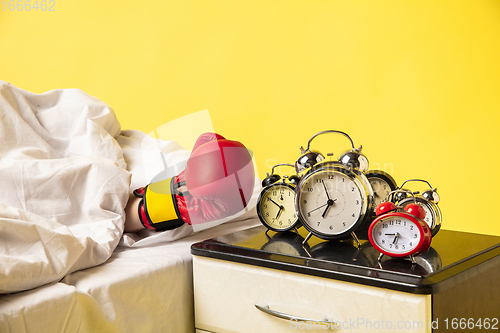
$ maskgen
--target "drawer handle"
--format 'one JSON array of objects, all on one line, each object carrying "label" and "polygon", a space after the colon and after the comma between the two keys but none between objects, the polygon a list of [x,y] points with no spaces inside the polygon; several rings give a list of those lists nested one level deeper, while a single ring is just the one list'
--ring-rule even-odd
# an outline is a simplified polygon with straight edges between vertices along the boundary
[{"label": "drawer handle", "polygon": [[304,318],[295,316],[280,312],[270,309],[268,305],[265,306],[265,307],[255,304],[255,307],[261,311],[272,316],[292,321],[311,322],[317,322],[330,323],[326,319],[322,320],[317,320]]}]

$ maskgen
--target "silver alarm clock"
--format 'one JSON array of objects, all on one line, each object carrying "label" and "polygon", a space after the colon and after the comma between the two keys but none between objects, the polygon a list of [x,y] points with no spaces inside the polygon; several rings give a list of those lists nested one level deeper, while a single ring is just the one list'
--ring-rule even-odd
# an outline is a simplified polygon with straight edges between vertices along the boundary
[{"label": "silver alarm clock", "polygon": [[[365,174],[369,164],[368,159],[361,152],[362,147],[355,148],[353,141],[346,133],[335,130],[328,130],[317,133],[310,138],[306,149],[301,148],[301,155],[297,160],[295,164],[297,172],[305,172],[297,186],[296,190],[295,207],[302,224],[309,232],[304,242],[314,235],[322,239],[333,240],[345,239],[351,237],[359,244],[355,231],[368,221],[372,215],[373,207],[373,190]],[[312,140],[318,136],[328,133],[339,134],[348,138],[351,144],[351,149],[344,153],[336,160],[326,160],[323,154],[310,148]]]}]

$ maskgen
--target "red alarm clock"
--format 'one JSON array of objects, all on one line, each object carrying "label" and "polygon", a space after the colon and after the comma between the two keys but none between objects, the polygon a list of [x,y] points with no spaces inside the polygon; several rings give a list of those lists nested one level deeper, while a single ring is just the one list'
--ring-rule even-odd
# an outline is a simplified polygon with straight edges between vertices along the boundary
[{"label": "red alarm clock", "polygon": [[[415,202],[407,205],[403,208],[397,206],[392,202],[387,200],[379,204],[376,209],[376,218],[370,225],[368,233],[370,243],[380,252],[379,262],[384,255],[397,258],[408,257],[414,262],[413,256],[419,255],[427,250],[431,244],[432,236],[431,230],[424,220],[425,216],[425,212],[423,208]],[[403,190],[395,190],[390,193],[388,197],[389,199],[393,193],[404,192],[414,195],[411,191]]]}]

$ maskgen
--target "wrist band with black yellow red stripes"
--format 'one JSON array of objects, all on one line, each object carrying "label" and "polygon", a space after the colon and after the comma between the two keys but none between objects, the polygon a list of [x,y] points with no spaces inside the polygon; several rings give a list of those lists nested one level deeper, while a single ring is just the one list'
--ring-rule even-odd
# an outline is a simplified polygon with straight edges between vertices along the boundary
[{"label": "wrist band with black yellow red stripes", "polygon": [[138,207],[138,212],[140,220],[144,227],[154,230],[169,230],[177,228],[183,225],[184,221],[181,219],[177,204],[176,195],[185,196],[188,192],[178,193],[176,190],[181,186],[185,185],[185,182],[175,183],[175,177],[167,179],[150,184],[143,189],[134,191],[135,196],[142,197]]}]

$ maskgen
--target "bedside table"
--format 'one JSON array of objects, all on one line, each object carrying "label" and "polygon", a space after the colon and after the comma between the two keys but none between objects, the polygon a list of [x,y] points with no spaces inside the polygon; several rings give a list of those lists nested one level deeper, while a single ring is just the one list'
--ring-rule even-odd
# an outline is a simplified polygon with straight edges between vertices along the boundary
[{"label": "bedside table", "polygon": [[413,264],[408,260],[384,257],[381,262],[377,261],[378,253],[367,240],[362,240],[359,248],[351,241],[326,241],[313,237],[303,246],[302,242],[307,232],[301,227],[298,232],[275,233],[259,226],[192,245],[196,329],[200,332],[292,332],[331,329],[337,332],[416,332],[479,331],[500,330],[500,237],[443,230],[433,239],[430,250],[415,258],[417,263]]}]

